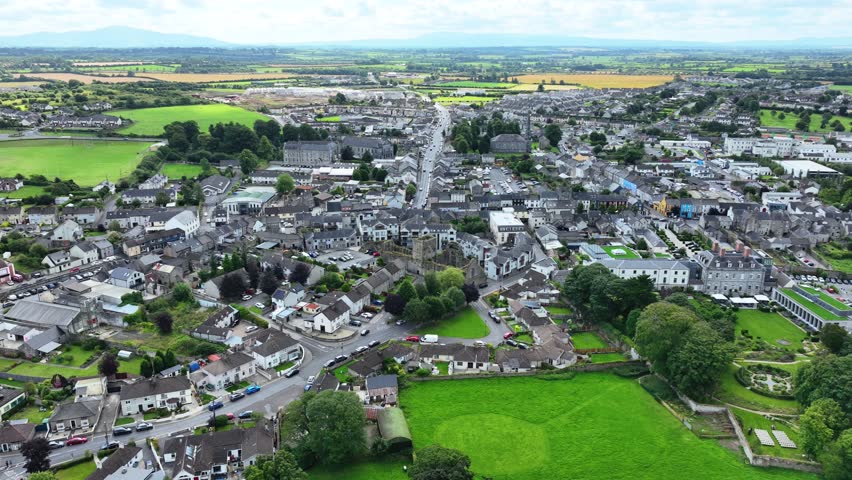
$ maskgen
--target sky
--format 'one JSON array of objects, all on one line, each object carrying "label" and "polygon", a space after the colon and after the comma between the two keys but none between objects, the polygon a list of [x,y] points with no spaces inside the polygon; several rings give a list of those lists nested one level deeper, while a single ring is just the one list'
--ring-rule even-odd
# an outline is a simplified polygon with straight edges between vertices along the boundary
[{"label": "sky", "polygon": [[240,44],[277,44],[376,39],[399,39],[440,32],[550,35],[628,39],[712,41],[787,40],[799,38],[849,37],[852,23],[852,0],[600,0],[240,0],[229,2],[209,0],[0,0],[1,35],[88,30],[111,26],[129,26],[166,33],[179,33],[208,37]]}]

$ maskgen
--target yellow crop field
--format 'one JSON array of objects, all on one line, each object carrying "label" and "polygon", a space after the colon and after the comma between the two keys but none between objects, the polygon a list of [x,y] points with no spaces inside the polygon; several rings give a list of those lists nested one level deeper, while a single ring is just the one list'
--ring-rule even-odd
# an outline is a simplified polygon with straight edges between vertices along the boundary
[{"label": "yellow crop field", "polygon": [[39,78],[47,80],[54,80],[67,82],[71,80],[77,80],[86,84],[90,84],[94,81],[98,81],[104,83],[130,83],[135,82],[150,81],[149,79],[140,77],[114,76],[98,76],[69,73],[27,73],[25,77],[35,78]]},{"label": "yellow crop field", "polygon": [[[538,84],[526,83],[522,83],[514,86],[509,89],[515,91],[536,91],[538,87]],[[553,91],[554,90],[567,90],[578,89],[582,87],[575,85],[561,85],[557,84],[555,85],[545,84],[545,90]]]},{"label": "yellow crop field", "polygon": [[212,73],[208,74],[158,73],[145,73],[142,75],[146,78],[170,82],[200,83],[221,82],[255,80],[267,80],[282,79],[296,76],[295,74],[279,73]]},{"label": "yellow crop field", "polygon": [[562,80],[567,84],[572,84],[579,85],[591,88],[646,88],[661,85],[672,80],[674,76],[668,75],[631,75],[609,74],[575,74],[543,73],[518,76],[518,81],[524,84],[540,84],[543,80],[547,87],[553,79],[557,84]]}]

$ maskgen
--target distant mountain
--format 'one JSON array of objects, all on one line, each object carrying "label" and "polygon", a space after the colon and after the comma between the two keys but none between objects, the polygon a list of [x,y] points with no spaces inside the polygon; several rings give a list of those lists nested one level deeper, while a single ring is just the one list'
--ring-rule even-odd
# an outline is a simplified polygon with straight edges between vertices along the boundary
[{"label": "distant mountain", "polygon": [[210,38],[190,35],[163,33],[127,27],[107,27],[89,31],[47,32],[10,36],[0,36],[0,47],[36,47],[59,48],[149,48],[172,47],[180,48],[207,47],[233,47],[233,44]]}]

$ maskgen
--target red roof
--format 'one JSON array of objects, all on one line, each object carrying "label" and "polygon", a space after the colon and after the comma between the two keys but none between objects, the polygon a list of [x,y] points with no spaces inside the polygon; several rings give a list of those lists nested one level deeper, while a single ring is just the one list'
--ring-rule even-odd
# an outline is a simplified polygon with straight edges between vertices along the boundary
[{"label": "red roof", "polygon": [[220,356],[215,354],[212,354],[207,357],[210,362],[214,362],[220,360],[221,358]]}]

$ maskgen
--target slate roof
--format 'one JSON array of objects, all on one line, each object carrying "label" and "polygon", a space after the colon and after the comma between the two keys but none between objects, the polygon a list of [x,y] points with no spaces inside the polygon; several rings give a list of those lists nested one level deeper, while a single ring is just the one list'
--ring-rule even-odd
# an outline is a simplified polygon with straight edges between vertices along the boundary
[{"label": "slate roof", "polygon": [[191,385],[189,379],[185,376],[173,376],[175,377],[160,378],[141,381],[122,387],[120,396],[122,400],[129,400],[133,399],[191,389]]}]

